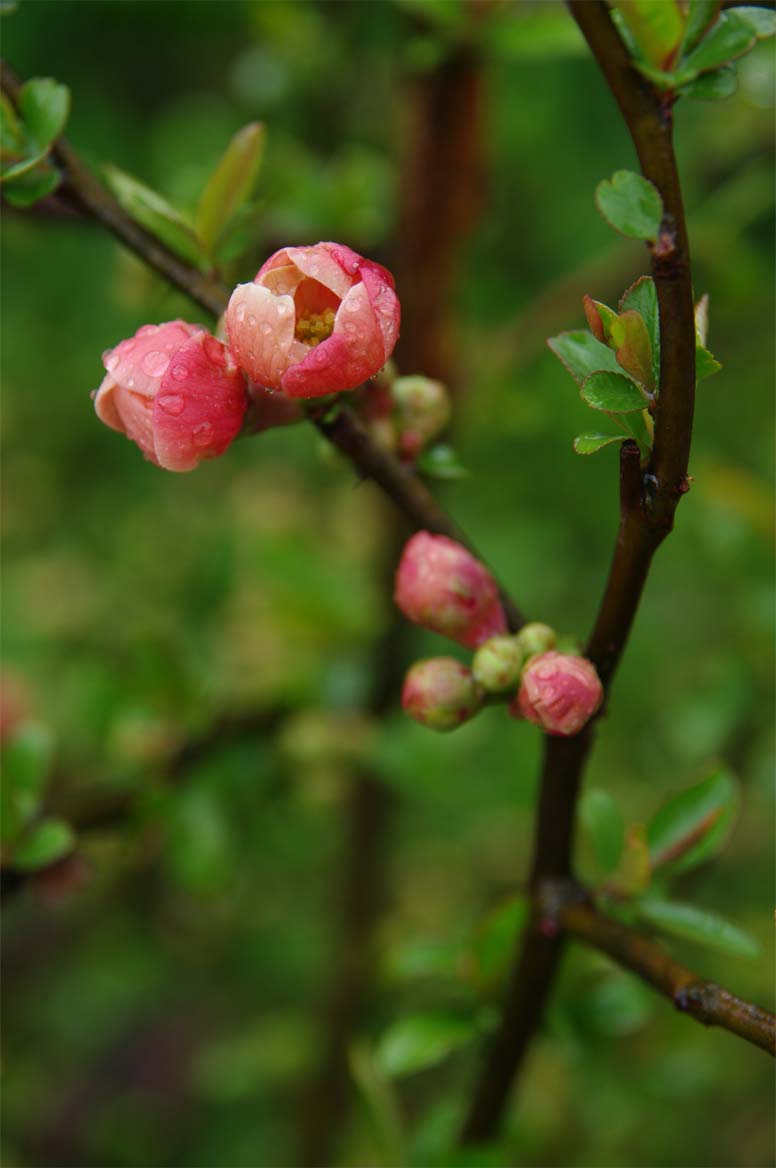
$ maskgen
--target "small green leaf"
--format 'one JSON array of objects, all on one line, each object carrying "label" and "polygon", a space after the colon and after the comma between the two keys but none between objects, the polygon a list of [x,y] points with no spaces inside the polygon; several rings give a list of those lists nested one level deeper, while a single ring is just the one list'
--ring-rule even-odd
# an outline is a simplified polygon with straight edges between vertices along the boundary
[{"label": "small green leaf", "polygon": [[612,321],[610,328],[610,343],[615,349],[615,355],[618,363],[630,376],[643,385],[651,392],[655,386],[651,353],[651,344],[646,323],[640,313],[634,310],[629,310]]},{"label": "small green leaf", "polygon": [[256,122],[247,125],[235,134],[207,183],[198,204],[195,221],[196,234],[210,252],[239,209],[251,197],[258,174],[264,150],[266,134],[263,124]]},{"label": "small green leaf", "polygon": [[13,105],[6,95],[0,91],[0,157],[4,161],[12,162],[20,157],[24,149],[24,132]]},{"label": "small green leaf", "polygon": [[40,151],[45,151],[61,133],[67,121],[70,109],[70,93],[68,88],[50,78],[29,79],[22,87],[19,96],[19,111],[29,137],[38,146]]},{"label": "small green leaf", "polygon": [[611,882],[611,886],[621,895],[629,897],[641,895],[650,885],[652,872],[650,863],[646,828],[641,824],[633,824],[627,829],[618,868]]},{"label": "small green leaf", "polygon": [[30,871],[44,867],[60,859],[72,851],[75,844],[75,834],[69,824],[57,819],[46,819],[32,826],[12,852],[11,860],[14,867],[26,871]]},{"label": "small green leaf", "polygon": [[19,208],[26,208],[51,194],[58,186],[61,180],[59,172],[43,163],[39,163],[36,167],[15,179],[5,187],[4,196],[7,203]]},{"label": "small green leaf", "polygon": [[639,902],[637,907],[640,917],[648,923],[665,932],[735,956],[755,958],[760,954],[760,945],[752,936],[719,916],[689,904],[673,901],[667,901],[650,897]]},{"label": "small green leaf", "polygon": [[600,213],[615,230],[628,237],[652,241],[658,237],[663,211],[662,199],[654,185],[642,176],[630,171],[622,170],[614,173],[611,179],[601,181],[596,189],[595,201]]},{"label": "small green leaf", "polygon": [[683,84],[694,79],[698,74],[710,70],[714,70],[747,52],[754,44],[759,34],[752,23],[737,16],[738,10],[730,10],[721,14],[706,36],[686,58],[677,74],[678,83]]},{"label": "small green leaf", "polygon": [[457,453],[451,445],[440,443],[430,448],[421,455],[417,462],[418,469],[427,476],[440,479],[458,479],[469,477],[471,472],[460,463]]},{"label": "small green leaf", "polygon": [[704,293],[695,305],[694,312],[694,320],[696,336],[696,346],[701,347],[706,345],[708,337],[709,319],[709,305],[710,299],[708,293]]},{"label": "small green leaf", "polygon": [[659,314],[656,290],[652,277],[642,276],[629,287],[623,295],[618,306],[619,313],[634,310],[640,314],[646,324],[651,346],[653,379],[655,385],[659,385],[660,367],[660,337]]},{"label": "small green leaf", "polygon": [[750,6],[742,5],[729,10],[726,14],[736,22],[744,24],[752,30],[758,39],[766,39],[776,35],[776,12],[771,8],[760,6]]},{"label": "small green leaf", "polygon": [[528,914],[528,905],[523,897],[511,897],[490,911],[480,923],[473,940],[472,953],[478,981],[490,988],[506,970],[514,955],[518,936],[524,925]]},{"label": "small green leaf", "polygon": [[608,874],[614,871],[619,863],[624,844],[624,823],[619,807],[609,792],[599,788],[592,788],[585,792],[580,803],[581,822],[591,841],[596,860],[603,873]]},{"label": "small green leaf", "polygon": [[110,164],[104,168],[106,181],[121,205],[137,222],[170,249],[187,261],[201,265],[205,258],[200,245],[191,226],[180,212],[173,207],[160,195],[114,165]]},{"label": "small green leaf", "polygon": [[581,330],[566,332],[548,339],[547,345],[580,385],[593,373],[604,371],[623,373],[612,350],[605,344],[599,341],[589,332]]},{"label": "small green leaf", "polygon": [[610,435],[595,433],[586,433],[577,436],[574,440],[573,447],[576,453],[583,455],[589,455],[597,452],[601,449],[608,445],[626,440],[627,435],[623,434],[615,435]]},{"label": "small green leaf", "polygon": [[702,346],[696,347],[696,381],[699,382],[705,378],[714,374],[721,370],[722,366],[710,352]]},{"label": "small green leaf", "polygon": [[440,1063],[450,1054],[471,1042],[481,1032],[481,1024],[476,1018],[450,1012],[438,1012],[412,1015],[398,1020],[385,1033],[379,1043],[377,1053],[378,1063],[388,1075],[397,1077],[414,1073]]},{"label": "small green leaf", "polygon": [[677,0],[662,0],[658,3],[653,0],[618,0],[615,5],[639,49],[650,63],[659,67],[665,67],[680,43],[684,29],[684,18]]},{"label": "small green leaf", "polygon": [[239,259],[255,245],[260,236],[265,217],[265,205],[258,202],[250,202],[244,204],[236,211],[218,239],[214,249],[215,258],[219,263],[228,264]]},{"label": "small green leaf", "polygon": [[729,830],[738,805],[738,789],[734,778],[722,768],[699,783],[681,792],[666,803],[653,818],[648,828],[648,840],[651,864],[653,868],[669,865],[674,874],[697,866],[718,851]]},{"label": "small green leaf", "polygon": [[695,100],[717,100],[729,97],[736,91],[738,82],[735,65],[726,65],[715,71],[702,74],[681,88],[682,96]]},{"label": "small green leaf", "polygon": [[630,378],[621,373],[597,372],[586,378],[580,392],[584,401],[594,409],[612,413],[627,413],[643,410],[647,404],[644,394]]},{"label": "small green leaf", "polygon": [[681,52],[682,57],[693,49],[714,21],[721,6],[722,0],[690,0],[689,8]]}]

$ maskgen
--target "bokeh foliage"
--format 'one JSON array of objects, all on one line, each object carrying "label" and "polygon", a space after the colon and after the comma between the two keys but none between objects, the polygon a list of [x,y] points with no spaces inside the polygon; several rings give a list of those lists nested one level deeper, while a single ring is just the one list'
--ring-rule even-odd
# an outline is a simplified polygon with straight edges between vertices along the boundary
[{"label": "bokeh foliage", "polygon": [[[373,497],[303,426],[236,443],[226,457],[187,476],[164,475],[96,422],[87,394],[101,379],[100,352],[148,320],[205,319],[89,223],[7,211],[4,224],[5,664],[30,714],[54,736],[53,805],[76,810],[98,795],[136,793],[129,821],[83,834],[78,886],[27,890],[7,910],[5,1149],[8,1164],[194,1165],[293,1163],[302,1084],[317,1057],[316,1005],[334,954],[335,881],[350,748],[362,754],[398,795],[390,845],[391,904],[380,933],[380,974],[362,1059],[379,1058],[398,1019],[429,1010],[447,1010],[449,1059],[395,1082],[408,1127],[399,1139],[412,1164],[450,1164],[449,1146],[475,1065],[472,1046],[456,1043],[460,1015],[487,1022],[516,922],[510,902],[526,872],[539,746],[536,733],[492,709],[451,737],[435,737],[393,712],[378,726],[359,715],[373,666],[375,636],[387,621],[375,571],[384,519]],[[772,58],[763,46],[739,66],[739,93],[724,102],[681,104],[677,132],[698,293],[711,294],[711,346],[725,369],[699,389],[692,489],[656,562],[589,777],[615,794],[629,822],[646,822],[667,794],[701,777],[720,757],[742,780],[742,809],[723,857],[683,878],[686,897],[725,913],[762,941],[760,960],[731,959],[676,941],[679,957],[746,996],[767,1002],[774,959],[770,928],[772,721]],[[462,371],[455,443],[472,476],[438,489],[531,615],[583,637],[602,586],[616,522],[616,453],[581,460],[570,449],[588,411],[543,342],[559,329],[584,327],[581,293],[612,304],[647,264],[642,245],[613,237],[592,204],[598,180],[636,161],[610,98],[562,6],[500,6],[485,40],[487,208],[461,258],[454,322]],[[254,119],[268,128],[254,241],[233,276],[247,279],[276,245],[336,238],[390,263],[409,77],[443,60],[457,4],[23,2],[3,20],[4,52],[22,76],[52,75],[73,90],[69,136],[92,162],[112,161],[190,209],[233,132]],[[686,1165],[771,1163],[769,1075],[761,1053],[686,1020],[599,956],[574,948],[496,1163]],[[277,738],[237,735],[170,782],[166,759],[216,718],[272,707],[291,713]],[[391,1163],[365,1105],[345,1135],[342,1163]],[[471,956],[484,915],[506,900],[508,913],[485,955]],[[416,634],[417,655],[440,650],[437,638]]]}]

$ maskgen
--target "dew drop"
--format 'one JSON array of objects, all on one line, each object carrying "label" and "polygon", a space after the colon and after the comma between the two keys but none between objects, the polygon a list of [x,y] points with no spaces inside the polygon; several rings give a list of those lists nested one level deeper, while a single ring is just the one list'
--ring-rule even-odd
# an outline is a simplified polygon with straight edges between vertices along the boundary
[{"label": "dew drop", "polygon": [[290,310],[290,306],[286,303],[282,302],[278,304],[277,309],[278,315],[284,316],[288,315]]},{"label": "dew drop", "polygon": [[272,332],[270,324],[265,321],[260,326],[260,330],[263,335],[268,335]]},{"label": "dew drop", "polygon": [[169,355],[157,350],[147,352],[141,363],[142,370],[151,377],[158,377],[164,374],[168,366],[170,359]]},{"label": "dew drop", "polygon": [[183,412],[185,404],[184,399],[180,394],[169,394],[163,396],[158,399],[159,407],[172,416],[178,416]]},{"label": "dew drop", "polygon": [[240,301],[236,306],[235,311],[235,317],[238,322],[242,322],[245,318],[247,309],[244,301]]},{"label": "dew drop", "polygon": [[257,317],[253,314],[249,314],[247,318],[248,324],[251,328],[255,328],[257,324]]},{"label": "dew drop", "polygon": [[152,324],[146,324],[137,330],[136,337],[142,337],[156,332],[159,326]]},{"label": "dew drop", "polygon": [[219,367],[223,367],[226,362],[226,349],[216,337],[206,335],[202,343],[203,351],[205,355],[211,363]]},{"label": "dew drop", "polygon": [[207,446],[211,441],[213,433],[213,428],[211,423],[207,422],[203,422],[194,428],[192,436],[195,445],[201,448]]},{"label": "dew drop", "polygon": [[132,389],[135,385],[135,379],[132,377],[130,377],[127,382],[127,384],[128,388]]},{"label": "dew drop", "polygon": [[352,334],[356,332],[356,326],[353,322],[349,321],[344,324],[344,329],[348,334]]},{"label": "dew drop", "polygon": [[182,362],[174,366],[172,370],[172,378],[178,381],[182,381],[186,380],[188,375],[186,367]]},{"label": "dew drop", "polygon": [[359,305],[354,301],[349,301],[344,304],[345,310],[352,313],[359,311]]}]

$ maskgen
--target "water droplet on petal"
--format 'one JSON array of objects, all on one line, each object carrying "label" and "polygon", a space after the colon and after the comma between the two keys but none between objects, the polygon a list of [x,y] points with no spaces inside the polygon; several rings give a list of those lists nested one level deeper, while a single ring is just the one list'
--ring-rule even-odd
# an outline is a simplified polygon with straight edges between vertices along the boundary
[{"label": "water droplet on petal", "polygon": [[118,354],[114,351],[108,350],[103,354],[103,361],[108,372],[113,373],[119,365],[121,360]]},{"label": "water droplet on petal", "polygon": [[152,324],[146,324],[136,331],[136,337],[140,337],[148,335],[155,332],[159,326]]},{"label": "water droplet on petal", "polygon": [[157,349],[146,354],[141,363],[142,370],[151,377],[160,377],[165,373],[170,361],[170,357]]},{"label": "water droplet on petal", "polygon": [[345,310],[352,313],[359,311],[359,304],[354,301],[349,301],[344,304]]},{"label": "water droplet on petal", "polygon": [[235,308],[235,317],[238,322],[242,322],[245,318],[247,309],[244,301],[239,301]]},{"label": "water droplet on petal", "polygon": [[134,387],[135,383],[135,379],[132,377],[130,377],[127,382],[127,385],[130,389]]},{"label": "water droplet on petal", "polygon": [[282,302],[278,304],[277,309],[278,314],[284,316],[288,314],[290,310],[290,306],[286,303]]},{"label": "water droplet on petal", "polygon": [[268,335],[272,332],[270,324],[265,321],[261,323],[260,330],[263,335]]},{"label": "water droplet on petal", "polygon": [[251,328],[255,328],[257,324],[257,317],[253,314],[249,314],[247,318],[248,324]]},{"label": "water droplet on petal", "polygon": [[201,448],[206,447],[211,441],[213,433],[213,428],[211,423],[207,422],[203,422],[193,429],[193,440],[195,445]]},{"label": "water droplet on petal", "polygon": [[226,350],[223,344],[216,338],[210,335],[206,335],[202,343],[203,352],[208,359],[214,364],[220,367],[224,366],[226,362],[227,356]]},{"label": "water droplet on petal", "polygon": [[173,416],[178,416],[183,412],[185,404],[184,398],[178,394],[169,394],[158,398],[158,402],[161,409]]},{"label": "water droplet on petal", "polygon": [[186,380],[188,375],[186,367],[182,362],[174,366],[172,370],[172,378],[180,382]]}]

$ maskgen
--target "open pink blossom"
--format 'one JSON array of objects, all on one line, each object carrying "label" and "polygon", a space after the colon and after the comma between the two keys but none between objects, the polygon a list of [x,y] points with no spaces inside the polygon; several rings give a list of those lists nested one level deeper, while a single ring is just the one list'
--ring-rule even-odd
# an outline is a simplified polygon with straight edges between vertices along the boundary
[{"label": "open pink blossom", "polygon": [[449,538],[422,531],[415,534],[406,544],[397,573],[394,597],[397,605],[408,619],[423,627],[446,636],[469,648],[476,648],[489,638],[507,632],[507,626],[496,583],[489,571],[462,546]]},{"label": "open pink blossom", "polygon": [[312,398],[354,388],[378,372],[390,357],[399,334],[400,308],[391,274],[380,265],[363,258],[344,245],[326,242],[306,247],[287,247],[275,253],[260,269],[253,283],[236,286],[225,314],[229,341],[236,360],[255,383],[295,398]]},{"label": "open pink blossom", "polygon": [[520,688],[509,709],[511,716],[526,718],[553,736],[571,736],[578,733],[600,707],[603,697],[603,687],[593,664],[587,658],[550,651],[530,659],[523,672]]},{"label": "open pink blossom", "polygon": [[135,335],[102,354],[107,373],[94,398],[98,418],[136,443],[149,461],[168,470],[181,472],[193,470],[201,460],[217,457],[225,451],[241,429],[247,403],[245,380],[225,345],[199,326],[177,320],[157,325],[144,325]]}]

